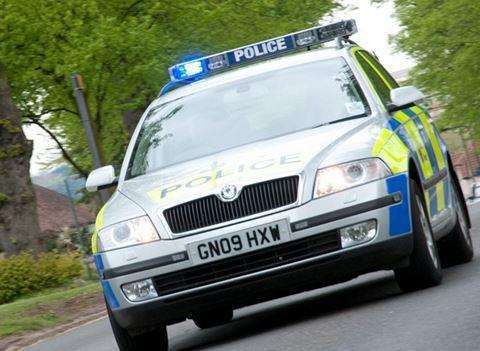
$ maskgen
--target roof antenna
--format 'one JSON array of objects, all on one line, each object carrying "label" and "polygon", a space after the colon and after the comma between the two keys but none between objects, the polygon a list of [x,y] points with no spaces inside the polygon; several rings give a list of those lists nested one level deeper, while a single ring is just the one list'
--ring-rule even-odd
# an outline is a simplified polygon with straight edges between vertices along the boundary
[{"label": "roof antenna", "polygon": [[343,49],[344,47],[343,40],[342,42],[343,38],[341,37],[337,37],[335,38],[336,48],[339,49]]}]

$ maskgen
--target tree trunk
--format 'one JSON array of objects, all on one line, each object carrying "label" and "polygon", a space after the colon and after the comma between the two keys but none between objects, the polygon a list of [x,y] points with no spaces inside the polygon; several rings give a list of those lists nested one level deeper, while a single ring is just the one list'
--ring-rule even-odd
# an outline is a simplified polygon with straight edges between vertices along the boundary
[{"label": "tree trunk", "polygon": [[26,250],[38,251],[40,247],[40,232],[37,215],[35,193],[30,178],[30,159],[32,151],[32,142],[27,140],[21,128],[21,119],[19,110],[12,103],[10,91],[0,65],[0,243],[7,256]]},{"label": "tree trunk", "polygon": [[124,113],[123,118],[124,127],[125,129],[128,133],[129,137],[131,137],[142,115],[146,108],[144,107],[140,107],[140,108],[128,110]]}]

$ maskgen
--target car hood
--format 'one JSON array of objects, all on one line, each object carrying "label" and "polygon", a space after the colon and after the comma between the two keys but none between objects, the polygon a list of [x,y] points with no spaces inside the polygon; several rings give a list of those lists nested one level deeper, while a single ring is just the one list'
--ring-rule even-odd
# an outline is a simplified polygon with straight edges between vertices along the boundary
[{"label": "car hood", "polygon": [[224,185],[233,184],[240,188],[246,185],[272,179],[302,173],[310,163],[316,167],[341,143],[347,140],[372,124],[372,118],[361,118],[350,121],[323,126],[245,145],[193,160],[174,165],[146,175],[136,177],[123,182],[119,187],[119,191],[143,208],[148,214],[155,214],[159,209],[163,209],[198,198],[213,194],[218,194]]}]

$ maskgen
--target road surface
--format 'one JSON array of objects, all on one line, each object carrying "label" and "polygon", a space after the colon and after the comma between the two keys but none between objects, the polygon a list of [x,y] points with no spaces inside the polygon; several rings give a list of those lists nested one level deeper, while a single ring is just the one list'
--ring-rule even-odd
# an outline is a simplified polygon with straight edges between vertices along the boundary
[{"label": "road surface", "polygon": [[[446,269],[442,286],[408,294],[401,294],[390,272],[383,272],[367,275],[346,283],[273,301],[236,311],[234,321],[226,325],[207,330],[200,330],[190,321],[168,327],[171,350],[244,350],[248,351],[263,350],[357,350],[383,350],[460,351],[480,350],[480,259],[476,257],[471,263]],[[102,319],[27,348],[28,351],[110,351],[117,350],[107,319]],[[473,237],[477,254],[480,258],[480,202],[469,206],[474,224]]]}]

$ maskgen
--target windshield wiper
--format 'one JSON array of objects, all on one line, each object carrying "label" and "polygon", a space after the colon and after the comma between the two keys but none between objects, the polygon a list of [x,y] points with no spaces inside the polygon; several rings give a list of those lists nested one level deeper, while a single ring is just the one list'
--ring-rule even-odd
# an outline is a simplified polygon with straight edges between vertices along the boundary
[{"label": "windshield wiper", "polygon": [[322,123],[317,125],[312,126],[311,129],[315,129],[316,128],[333,124],[351,120],[361,118],[367,117],[368,115],[367,113],[363,113],[361,114],[360,114],[343,118],[336,120],[331,121]]}]

